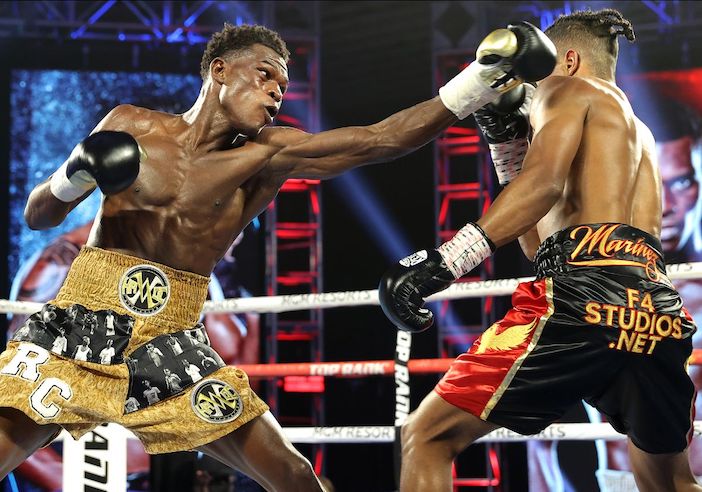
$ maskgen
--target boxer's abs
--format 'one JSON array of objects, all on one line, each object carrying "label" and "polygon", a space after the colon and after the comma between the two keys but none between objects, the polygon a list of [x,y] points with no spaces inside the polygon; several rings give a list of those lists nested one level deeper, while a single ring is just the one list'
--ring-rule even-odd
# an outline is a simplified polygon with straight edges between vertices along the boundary
[{"label": "boxer's abs", "polygon": [[202,175],[210,174],[211,178],[220,180],[218,185],[189,182],[179,184],[151,182],[140,179],[128,192],[106,199],[90,238],[88,245],[150,260],[177,269],[208,276],[242,230],[275,196],[279,185],[256,175],[243,182],[237,182],[223,172],[206,173]]}]

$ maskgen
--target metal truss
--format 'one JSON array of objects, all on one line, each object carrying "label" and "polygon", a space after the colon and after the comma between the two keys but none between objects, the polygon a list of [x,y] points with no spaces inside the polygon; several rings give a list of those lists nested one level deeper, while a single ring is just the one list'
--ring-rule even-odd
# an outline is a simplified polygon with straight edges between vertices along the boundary
[{"label": "metal truss", "polygon": [[545,0],[499,1],[498,2],[448,1],[436,2],[432,4],[433,15],[434,41],[434,51],[448,52],[453,49],[468,48],[473,49],[480,41],[486,31],[516,20],[527,20],[542,28],[548,27],[561,15],[580,10],[597,10],[605,8],[613,8],[619,10],[633,23],[638,45],[659,45],[663,41],[669,44],[676,41],[681,43],[702,37],[702,2],[675,0],[608,1],[596,0],[565,0],[561,1]]},{"label": "metal truss", "polygon": [[541,28],[546,28],[562,14],[567,14],[579,10],[596,10],[606,8],[614,8],[621,11],[634,24],[639,42],[660,42],[660,32],[670,31],[675,27],[680,34],[687,37],[698,34],[697,28],[702,26],[702,9],[698,2],[674,0],[645,0],[625,2],[619,1],[586,1],[576,0],[554,1],[536,1],[524,1],[515,11],[529,14],[538,19]]},{"label": "metal truss", "polygon": [[193,44],[207,42],[210,34],[221,29],[224,21],[234,24],[246,24],[264,23],[266,14],[266,2],[226,1],[151,1],[131,0],[81,1],[32,1],[13,0],[0,2],[0,37],[122,41],[127,42],[184,43]]}]

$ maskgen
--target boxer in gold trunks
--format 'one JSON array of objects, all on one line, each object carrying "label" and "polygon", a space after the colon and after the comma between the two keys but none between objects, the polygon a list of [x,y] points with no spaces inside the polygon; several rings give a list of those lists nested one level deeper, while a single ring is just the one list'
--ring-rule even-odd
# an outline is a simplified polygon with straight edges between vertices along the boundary
[{"label": "boxer in gold trunks", "polygon": [[76,258],[58,295],[27,321],[0,356],[0,478],[64,428],[77,438],[104,422],[117,422],[136,434],[150,453],[197,449],[243,471],[270,490],[301,491],[322,490],[309,462],[292,447],[266,406],[249,387],[247,376],[239,369],[225,366],[198,321],[206,295],[209,274],[243,228],[267,206],[287,178],[328,178],[358,166],[395,159],[433,140],[443,129],[525,80],[541,78],[551,71],[555,54],[552,44],[536,27],[522,23],[493,33],[479,47],[483,62],[472,64],[440,90],[440,95],[369,126],[337,129],[313,135],[291,128],[267,128],[278,112],[288,86],[288,49],[277,34],[261,26],[229,26],[212,36],[201,62],[202,88],[196,103],[181,116],[125,105],[114,108],[48,180],[31,191],[24,217],[33,230],[54,227],[97,187],[105,195],[86,246]]},{"label": "boxer in gold trunks", "polygon": [[687,448],[692,436],[694,388],[686,370],[696,326],[666,275],[660,242],[662,184],[655,158],[655,143],[650,131],[637,119],[624,93],[614,83],[619,34],[634,41],[632,25],[614,9],[596,12],[578,12],[559,18],[546,32],[558,49],[558,62],[553,74],[537,84],[529,114],[534,137],[527,146],[526,96],[514,101],[513,111],[505,111],[505,100],[476,113],[476,119],[489,143],[500,182],[507,185],[478,223],[469,223],[438,249],[418,251],[392,267],[380,282],[380,300],[385,312],[402,330],[419,331],[431,325],[432,314],[421,306],[424,298],[449,286],[489,256],[494,248],[518,238],[525,254],[536,262],[536,281],[521,283],[512,297],[513,307],[504,318],[488,328],[467,352],[462,354],[403,426],[401,491],[451,491],[451,462],[461,450],[496,427],[506,427],[522,434],[535,434],[562,416],[568,408],[584,399],[601,411],[617,431],[627,434],[629,455],[640,491],[702,491],[690,470]]}]

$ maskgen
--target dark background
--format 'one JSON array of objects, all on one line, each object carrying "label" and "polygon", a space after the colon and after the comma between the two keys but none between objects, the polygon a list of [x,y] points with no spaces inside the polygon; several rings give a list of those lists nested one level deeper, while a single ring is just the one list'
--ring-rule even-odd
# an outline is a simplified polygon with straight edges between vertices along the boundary
[{"label": "dark background", "polygon": [[[374,123],[399,110],[433,97],[431,2],[334,2],[320,2],[321,129]],[[140,45],[139,66],[134,68],[134,51],[130,45],[106,41],[56,41],[4,38],[0,42],[0,128],[9,128],[8,94],[9,72],[12,68],[51,68],[91,70],[159,71],[173,73],[197,73],[203,45]],[[371,289],[394,258],[384,255],[382,245],[388,231],[375,229],[372,234],[354,211],[356,200],[337,179],[323,183],[324,291],[337,291]],[[431,144],[394,162],[353,170],[407,240],[408,253],[434,245],[434,160]],[[641,2],[588,2],[595,8],[609,4],[621,8],[637,28],[637,20],[644,28],[640,42],[634,47],[622,46],[622,59],[626,59],[625,72],[685,68],[702,64],[697,28],[661,28],[659,36],[646,36],[646,29],[656,29],[657,17]],[[378,307],[334,309],[325,312],[325,361],[391,359],[394,349],[394,331]],[[392,420],[394,409],[394,387],[391,378],[327,379],[326,425],[385,425]],[[393,486],[391,445],[328,445],[325,471],[341,491],[391,490]],[[481,18],[475,20],[484,34],[515,19],[538,20],[524,5],[556,8],[564,2],[485,2]],[[507,470],[514,490],[526,490],[526,466],[523,445],[502,446],[509,459]],[[497,277],[515,277],[531,273],[514,246],[497,255]],[[436,357],[436,334],[431,331],[415,336],[412,357]],[[7,182],[8,131],[0,132],[0,181]],[[414,406],[433,385],[436,377],[425,377],[414,380]],[[7,195],[0,192],[0,229],[7,230]],[[4,299],[8,297],[7,266],[0,261],[0,290]],[[700,17],[702,13],[696,2],[679,2]],[[0,253],[7,254],[7,241],[1,241]]]}]

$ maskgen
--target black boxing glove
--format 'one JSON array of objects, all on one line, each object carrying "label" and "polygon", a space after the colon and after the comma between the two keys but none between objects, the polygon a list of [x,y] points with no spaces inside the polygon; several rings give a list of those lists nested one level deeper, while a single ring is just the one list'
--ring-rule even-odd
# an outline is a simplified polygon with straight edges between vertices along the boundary
[{"label": "black boxing glove", "polygon": [[53,195],[60,200],[66,202],[72,202],[97,186],[106,195],[116,194],[129,187],[135,180],[139,172],[141,154],[141,150],[135,139],[129,133],[116,131],[100,131],[89,136],[76,146],[69,157],[59,169],[53,174],[50,184],[50,189]]},{"label": "black boxing glove", "polygon": [[439,95],[444,105],[460,119],[462,119],[525,81],[534,82],[542,79],[552,73],[556,63],[556,49],[551,40],[540,30],[528,22],[520,22],[503,29],[499,29],[489,34],[481,43],[476,52],[476,61],[472,63],[439,90]]},{"label": "black boxing glove", "polygon": [[469,223],[460,230],[454,237],[435,250],[422,250],[404,258],[388,269],[380,281],[378,291],[381,308],[387,317],[401,330],[412,332],[420,332],[429,328],[433,323],[433,312],[423,307],[425,298],[448,287],[455,281],[480,263],[494,252],[494,245],[477,224]]},{"label": "black boxing glove", "polygon": [[497,100],[475,111],[474,116],[476,121],[488,144],[500,185],[505,186],[521,172],[523,161],[529,146],[529,139],[530,128],[528,115],[535,87],[529,83],[525,83],[500,96]]},{"label": "black boxing glove", "polygon": [[445,289],[451,285],[455,279],[437,250],[421,250],[403,259],[388,269],[381,280],[378,288],[380,304],[384,313],[399,329],[412,332],[420,332],[429,328],[433,323],[433,313],[424,307],[424,298],[434,293]]},{"label": "black boxing glove", "polygon": [[538,82],[552,73],[556,64],[557,51],[552,41],[539,29],[531,23],[523,21],[508,25],[508,29],[517,37],[518,50],[511,59],[512,68],[516,76],[523,82]]}]

